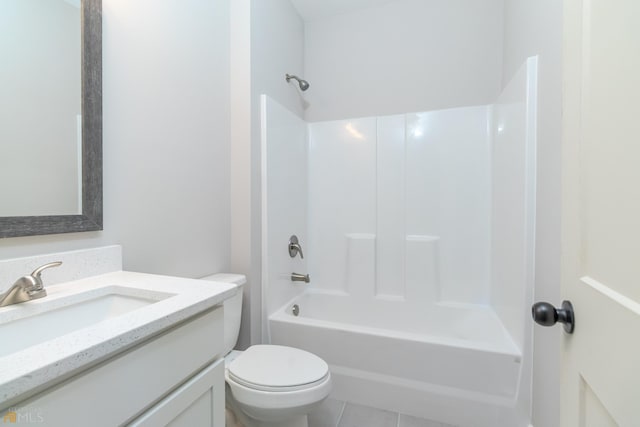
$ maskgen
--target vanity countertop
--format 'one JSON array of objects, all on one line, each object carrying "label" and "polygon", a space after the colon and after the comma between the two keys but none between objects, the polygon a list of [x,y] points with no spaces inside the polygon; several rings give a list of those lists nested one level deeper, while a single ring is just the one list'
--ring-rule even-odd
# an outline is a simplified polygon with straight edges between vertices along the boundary
[{"label": "vanity countertop", "polygon": [[[0,308],[0,409],[8,408],[44,389],[177,325],[183,321],[204,312],[236,294],[238,288],[233,284],[122,271],[118,271],[47,287],[47,297],[19,304]],[[46,319],[56,319],[52,323]]]}]

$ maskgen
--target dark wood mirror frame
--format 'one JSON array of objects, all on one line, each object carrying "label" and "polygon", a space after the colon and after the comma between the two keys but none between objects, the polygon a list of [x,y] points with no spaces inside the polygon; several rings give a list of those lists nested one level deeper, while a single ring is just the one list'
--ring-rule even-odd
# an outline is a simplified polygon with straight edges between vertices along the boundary
[{"label": "dark wood mirror frame", "polygon": [[[0,217],[0,238],[80,232],[102,230],[103,224],[102,151],[102,0],[82,0],[81,12],[82,26],[82,171],[82,214],[74,215],[7,217]],[[37,197],[37,195],[24,195],[30,197]]]}]

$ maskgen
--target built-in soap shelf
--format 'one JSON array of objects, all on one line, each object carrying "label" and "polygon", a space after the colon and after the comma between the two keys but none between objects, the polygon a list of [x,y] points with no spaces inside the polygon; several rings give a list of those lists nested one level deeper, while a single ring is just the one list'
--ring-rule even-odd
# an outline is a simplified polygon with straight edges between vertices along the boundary
[{"label": "built-in soap shelf", "polygon": [[351,233],[345,235],[346,239],[347,256],[345,278],[346,290],[351,296],[370,298],[374,297],[387,300],[432,301],[439,301],[441,293],[441,285],[439,269],[439,237],[426,235],[408,235],[404,236],[403,261],[396,272],[397,279],[401,284],[394,289],[401,289],[399,293],[380,292],[387,287],[378,286],[380,281],[377,276],[376,235],[371,233]]}]

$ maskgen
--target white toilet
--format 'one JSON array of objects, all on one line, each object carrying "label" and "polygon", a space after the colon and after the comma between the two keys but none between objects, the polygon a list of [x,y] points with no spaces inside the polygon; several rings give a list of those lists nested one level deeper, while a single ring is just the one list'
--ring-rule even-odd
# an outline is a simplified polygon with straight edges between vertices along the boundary
[{"label": "white toilet", "polygon": [[226,399],[228,408],[232,409],[240,425],[247,427],[307,427],[307,414],[327,397],[331,389],[331,378],[327,363],[312,353],[290,347],[271,345],[253,345],[243,352],[233,350],[239,334],[242,308],[242,287],[246,281],[245,276],[233,274],[218,274],[204,277],[203,280],[234,283],[240,288],[237,295],[224,302],[224,315],[225,375],[227,386]]}]

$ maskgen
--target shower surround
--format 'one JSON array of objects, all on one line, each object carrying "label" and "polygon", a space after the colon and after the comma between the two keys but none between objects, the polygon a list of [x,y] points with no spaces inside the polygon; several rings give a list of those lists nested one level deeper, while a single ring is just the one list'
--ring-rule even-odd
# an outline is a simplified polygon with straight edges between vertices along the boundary
[{"label": "shower surround", "polygon": [[381,298],[421,305],[428,302],[453,301],[461,303],[487,303],[489,299],[489,274],[491,183],[489,129],[490,107],[482,106],[385,117],[315,123],[309,124],[309,270],[313,271],[315,288],[347,294],[354,298]]},{"label": "shower surround", "polygon": [[[434,419],[462,426],[528,425],[530,410],[531,352],[531,325],[527,315],[533,292],[533,243],[535,200],[535,128],[537,59],[530,58],[494,104],[399,115],[307,124],[269,99],[263,98],[263,217],[264,292],[265,338],[276,344],[290,345],[314,352],[331,364],[336,398]],[[285,245],[289,234],[298,234],[305,249],[305,260],[289,260]],[[292,284],[287,276],[293,271],[311,274],[311,285]],[[299,316],[292,315],[292,304],[299,305]],[[295,165],[299,174],[292,174],[287,165]]]}]

